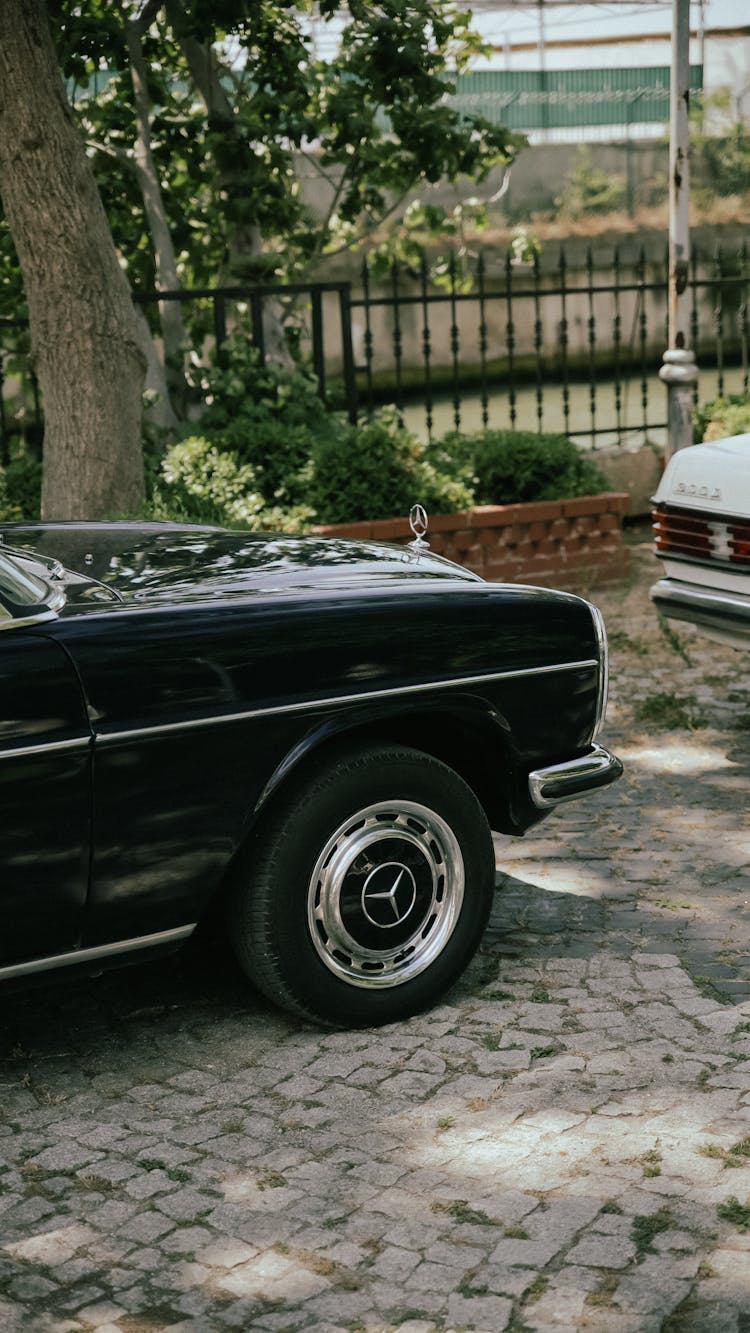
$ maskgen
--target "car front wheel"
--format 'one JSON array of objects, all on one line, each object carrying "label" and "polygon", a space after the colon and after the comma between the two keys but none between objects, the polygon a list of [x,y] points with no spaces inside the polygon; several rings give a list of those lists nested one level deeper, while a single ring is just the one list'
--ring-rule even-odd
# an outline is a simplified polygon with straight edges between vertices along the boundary
[{"label": "car front wheel", "polygon": [[460,975],[475,951],[490,910],[494,879],[492,841],[486,818],[473,792],[454,771],[425,753],[394,746],[378,746],[338,758],[303,784],[294,787],[250,848],[230,907],[230,927],[235,950],[246,973],[267,996],[296,1014],[339,1026],[370,1025],[402,1018],[434,1002]]}]

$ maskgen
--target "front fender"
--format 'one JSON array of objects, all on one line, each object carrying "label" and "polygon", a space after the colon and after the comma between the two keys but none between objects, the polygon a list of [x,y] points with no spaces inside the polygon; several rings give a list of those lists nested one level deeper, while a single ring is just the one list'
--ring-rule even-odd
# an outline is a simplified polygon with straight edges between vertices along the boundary
[{"label": "front fender", "polygon": [[260,822],[280,792],[291,783],[306,780],[314,781],[314,769],[336,751],[348,750],[376,741],[406,744],[441,760],[460,774],[477,795],[493,828],[506,826],[518,784],[519,762],[508,720],[487,698],[462,691],[448,698],[407,700],[394,707],[375,704],[348,709],[346,714],[313,724],[295,744],[271,773],[250,814],[248,832]]}]

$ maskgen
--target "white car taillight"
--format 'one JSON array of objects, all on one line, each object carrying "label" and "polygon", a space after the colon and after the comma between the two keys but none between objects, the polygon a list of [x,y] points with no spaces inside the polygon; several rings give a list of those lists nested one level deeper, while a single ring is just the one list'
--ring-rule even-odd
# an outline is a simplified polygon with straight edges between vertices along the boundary
[{"label": "white car taillight", "polygon": [[733,565],[750,566],[750,522],[746,519],[730,517],[726,518],[704,512],[687,510],[676,506],[661,504],[653,510],[653,528],[656,554],[664,556],[680,556],[702,561],[720,560]]}]

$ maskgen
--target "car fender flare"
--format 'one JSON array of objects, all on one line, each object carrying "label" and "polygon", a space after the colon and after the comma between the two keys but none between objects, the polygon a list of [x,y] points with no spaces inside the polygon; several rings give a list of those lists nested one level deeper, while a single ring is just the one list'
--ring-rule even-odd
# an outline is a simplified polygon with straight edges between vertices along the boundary
[{"label": "car fender flare", "polygon": [[[478,773],[488,752],[492,754],[498,766],[515,775],[519,767],[508,721],[486,697],[463,690],[449,695],[405,696],[396,704],[376,703],[351,707],[341,714],[316,723],[288,752],[271,773],[248,816],[245,838],[252,831],[281,790],[298,777],[309,763],[317,760],[323,750],[350,748],[359,741],[367,743],[384,737],[422,749],[451,766],[450,749],[437,736],[435,745],[424,743],[430,724],[443,722],[455,742],[461,735],[477,754],[476,768]],[[468,784],[476,789],[477,784],[466,771],[455,765]]]}]

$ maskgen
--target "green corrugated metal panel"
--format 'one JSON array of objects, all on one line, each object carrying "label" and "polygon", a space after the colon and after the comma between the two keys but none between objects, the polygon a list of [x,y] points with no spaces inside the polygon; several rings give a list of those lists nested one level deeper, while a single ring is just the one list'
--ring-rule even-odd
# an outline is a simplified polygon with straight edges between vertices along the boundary
[{"label": "green corrugated metal panel", "polygon": [[[667,66],[626,69],[523,71],[488,71],[459,76],[456,82],[456,93],[449,100],[457,109],[521,131],[574,126],[668,122],[670,71]],[[702,66],[690,66],[690,93],[699,93],[702,87]]]}]

